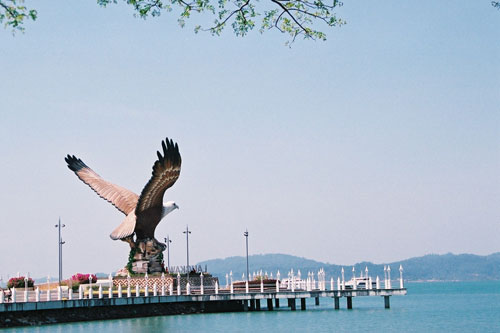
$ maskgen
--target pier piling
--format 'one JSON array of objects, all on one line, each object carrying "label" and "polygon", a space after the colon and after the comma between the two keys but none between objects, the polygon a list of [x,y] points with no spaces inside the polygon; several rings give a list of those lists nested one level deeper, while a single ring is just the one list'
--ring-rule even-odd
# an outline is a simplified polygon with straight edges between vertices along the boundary
[{"label": "pier piling", "polygon": [[347,301],[347,309],[352,309],[352,296],[348,296],[346,297]]},{"label": "pier piling", "polygon": [[243,310],[244,312],[248,312],[249,310],[248,302],[247,300],[243,300]]},{"label": "pier piling", "polygon": [[386,309],[390,309],[390,296],[384,296],[384,304]]},{"label": "pier piling", "polygon": [[305,298],[301,298],[301,309],[302,311],[306,310],[306,300]]},{"label": "pier piling", "polygon": [[267,299],[267,307],[268,311],[272,311],[273,309],[273,304],[272,299]]}]

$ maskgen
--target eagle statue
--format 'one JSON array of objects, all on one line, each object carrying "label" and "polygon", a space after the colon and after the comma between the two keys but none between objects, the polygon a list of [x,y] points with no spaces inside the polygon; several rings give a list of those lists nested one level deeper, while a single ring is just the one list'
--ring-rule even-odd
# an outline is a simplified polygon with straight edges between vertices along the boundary
[{"label": "eagle statue", "polygon": [[65,159],[70,170],[74,171],[78,178],[86,184],[102,198],[114,205],[117,209],[126,215],[123,221],[109,236],[114,240],[122,240],[130,244],[136,258],[151,262],[146,270],[153,272],[160,269],[151,267],[158,263],[161,254],[167,247],[155,239],[154,232],[157,226],[164,217],[174,210],[179,208],[174,201],[163,201],[164,194],[177,180],[180,174],[181,166],[181,158],[177,144],[167,138],[162,143],[162,153],[157,152],[158,157],[153,166],[152,176],[143,189],[140,195],[122,187],[111,183],[103,179],[80,159],[74,156],[68,155]]}]

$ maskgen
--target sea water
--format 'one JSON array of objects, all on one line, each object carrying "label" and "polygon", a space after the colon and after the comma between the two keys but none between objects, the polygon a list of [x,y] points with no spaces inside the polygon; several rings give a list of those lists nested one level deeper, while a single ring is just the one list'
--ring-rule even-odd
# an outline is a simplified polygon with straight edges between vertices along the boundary
[{"label": "sea water", "polygon": [[347,310],[345,299],[341,298],[341,310],[334,310],[332,299],[320,298],[320,306],[315,306],[314,299],[308,300],[306,311],[300,311],[300,301],[297,301],[297,311],[291,311],[286,305],[286,300],[281,300],[280,308],[273,311],[266,311],[266,301],[261,301],[262,311],[255,312],[178,315],[142,318],[86,322],[7,329],[6,332],[62,332],[66,333],[79,332],[85,333],[94,332],[226,332],[382,332],[500,332],[500,281],[488,282],[453,282],[407,283],[408,296],[391,296],[391,309],[384,309],[384,297],[353,297],[353,310]]}]

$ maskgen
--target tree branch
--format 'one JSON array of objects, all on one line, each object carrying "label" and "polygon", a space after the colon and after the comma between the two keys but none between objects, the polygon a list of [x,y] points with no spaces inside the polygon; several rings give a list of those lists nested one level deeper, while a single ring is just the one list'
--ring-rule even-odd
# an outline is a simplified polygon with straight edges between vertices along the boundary
[{"label": "tree branch", "polygon": [[0,2],[0,6],[2,6],[6,11],[7,12],[9,13],[11,17],[15,17],[16,15],[16,13],[12,11],[12,8],[6,5],[2,2]]},{"label": "tree branch", "polygon": [[[312,35],[303,27],[301,23],[299,23],[297,19],[291,14],[288,8],[287,8],[277,0],[270,0],[274,3],[275,3],[282,8],[283,12],[286,12],[289,17],[298,25],[305,34],[313,39],[314,39]],[[295,40],[295,37],[294,38]]]},{"label": "tree branch", "polygon": [[206,31],[212,31],[216,30],[221,27],[224,26],[227,21],[235,14],[239,12],[243,13],[242,14],[242,16],[246,24],[247,21],[243,12],[243,8],[247,6],[250,2],[250,0],[247,0],[242,6],[235,10],[220,23],[218,24],[214,27],[207,29],[203,30]]}]

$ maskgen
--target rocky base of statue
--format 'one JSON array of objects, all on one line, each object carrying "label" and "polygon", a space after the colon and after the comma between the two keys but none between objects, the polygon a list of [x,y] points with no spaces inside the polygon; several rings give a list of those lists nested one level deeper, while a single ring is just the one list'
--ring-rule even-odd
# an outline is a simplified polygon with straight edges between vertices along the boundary
[{"label": "rocky base of statue", "polygon": [[128,273],[135,274],[156,273],[160,273],[164,272],[163,253],[166,249],[166,245],[157,241],[155,238],[151,239],[140,239],[134,241],[132,237],[123,240],[130,244],[131,249],[128,263],[126,267]]}]

